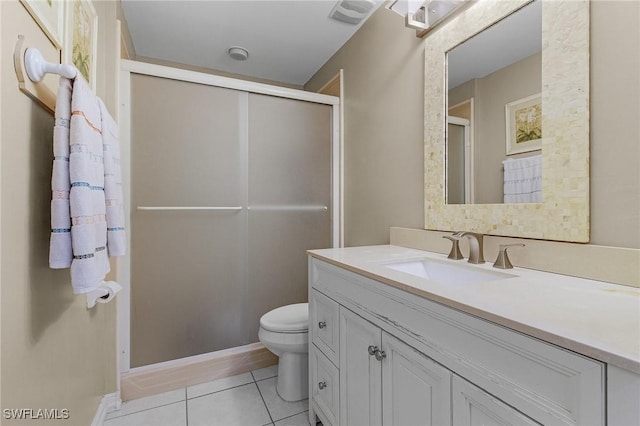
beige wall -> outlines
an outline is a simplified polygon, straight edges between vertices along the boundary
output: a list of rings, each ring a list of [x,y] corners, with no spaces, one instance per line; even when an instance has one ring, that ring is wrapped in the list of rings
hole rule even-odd
[[[1,18],[1,146],[1,281],[1,328],[2,334],[1,357],[1,408],[69,409],[70,419],[53,421],[12,421],[2,420],[2,424],[32,424],[85,425],[90,424],[102,395],[116,391],[115,304],[101,305],[89,312],[86,308],[86,297],[72,295],[68,270],[52,270],[48,268],[49,215],[53,117],[18,90],[12,57],[17,34],[25,34],[27,43],[46,50],[47,44],[40,31],[18,0],[0,2]],[[113,113],[116,103],[114,78],[117,65],[115,61],[117,38],[115,31],[115,3],[93,1],[99,16],[99,53],[97,91]]]
[[[122,6],[121,0],[116,1],[116,17],[121,23],[121,33],[120,37],[121,49],[121,58],[128,59],[134,59],[136,55],[135,49],[129,30],[127,21]]]
[[[595,1],[591,3],[591,157],[591,241],[595,244],[636,248],[640,248],[640,55],[640,2],[633,1],[603,2]]]
[[[341,68],[345,68],[345,240],[348,245],[388,243],[388,226],[423,227],[422,191],[417,187],[423,183],[423,163],[415,157],[422,151],[423,79],[419,58],[422,54],[422,45],[411,30],[405,29],[402,18],[382,8],[321,69],[304,87],[315,91]],[[640,248],[640,125],[637,118],[640,114],[640,2],[600,2],[591,2],[591,244]]]
[[[345,245],[350,246],[388,242],[390,226],[422,227],[424,222],[423,203],[423,127],[424,51],[421,40],[415,37],[415,32],[405,29],[403,18],[387,10],[378,10],[305,86],[306,90],[317,91],[344,67],[343,85],[345,97],[344,109],[345,213]]]

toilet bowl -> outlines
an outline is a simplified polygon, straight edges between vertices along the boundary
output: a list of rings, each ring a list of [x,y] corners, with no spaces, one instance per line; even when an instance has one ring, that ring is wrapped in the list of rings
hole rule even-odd
[[[286,401],[298,401],[308,397],[308,303],[300,303],[277,308],[263,315],[260,320],[259,339],[262,344],[273,353],[279,357],[277,383],[276,388],[279,395]]]

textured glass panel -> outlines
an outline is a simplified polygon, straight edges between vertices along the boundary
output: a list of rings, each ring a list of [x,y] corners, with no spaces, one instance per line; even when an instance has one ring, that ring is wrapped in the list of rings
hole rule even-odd
[[[240,162],[238,110],[239,92],[231,90],[149,76],[132,74],[132,134],[131,138],[132,172],[132,195],[134,206],[217,206],[238,205],[240,198],[239,166]]]
[[[240,206],[244,192],[240,140],[239,101],[241,93],[226,89],[141,75],[132,75],[132,239],[131,366],[135,367],[247,344],[245,317],[246,283],[243,254],[246,246],[246,212],[188,211],[139,211],[136,207],[199,207],[203,206],[224,207]]]
[[[260,316],[272,309],[288,304],[307,302],[307,261],[306,250],[330,247],[330,216],[328,212],[293,212],[271,211],[255,212],[251,210],[249,218],[249,273],[248,314],[249,340],[253,342],[258,341],[257,336]]]
[[[260,315],[276,307],[307,300],[307,272],[306,249],[330,247],[331,203],[331,109],[327,106],[260,95],[254,95],[190,83],[137,75],[132,78],[132,239],[131,366],[136,367],[257,342]],[[241,212],[200,211],[140,211],[137,206],[150,207],[245,207]]]
[[[131,367],[135,367],[238,346],[246,344],[244,299],[245,293],[243,272],[240,266],[243,241],[240,233],[233,231],[241,227],[243,213],[181,212],[134,212],[132,223]]]
[[[330,162],[331,154],[331,107],[314,103],[252,94],[249,97],[249,192],[251,205],[302,205],[329,205],[331,174]]]
[[[274,308],[288,304],[307,301],[307,260],[305,250],[330,247],[331,219],[330,215],[331,187],[331,107],[301,101],[251,94],[249,98],[249,215],[249,272],[248,313],[249,339],[256,342],[260,316]]]

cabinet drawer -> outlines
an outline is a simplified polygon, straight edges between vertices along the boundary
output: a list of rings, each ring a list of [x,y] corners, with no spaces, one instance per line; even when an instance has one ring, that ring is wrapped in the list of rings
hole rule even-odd
[[[339,362],[339,316],[338,303],[319,292],[314,290],[311,294],[310,303],[310,322],[309,326],[313,343],[325,354],[327,358],[337,366]]]
[[[310,356],[311,379],[310,386],[310,397],[317,405],[329,422],[334,425],[338,425],[339,403],[339,375],[338,370],[322,353],[318,348],[312,345]]]

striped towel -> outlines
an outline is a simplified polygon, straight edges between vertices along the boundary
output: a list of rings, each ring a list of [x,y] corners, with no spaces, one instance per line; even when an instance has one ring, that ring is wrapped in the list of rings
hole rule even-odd
[[[107,232],[107,247],[109,256],[123,256],[126,252],[125,220],[123,206],[123,195],[121,177],[120,152],[119,151],[118,128],[103,102],[99,99],[99,104],[101,112],[102,126],[102,135],[104,163],[104,183],[106,210]]]
[[[122,206],[117,143],[117,128],[110,116],[103,119],[103,115],[109,113],[79,74],[73,82],[61,77],[56,109],[56,118],[54,132],[54,163],[52,179],[52,230],[50,248],[50,268],[71,268],[71,281],[74,293],[81,294],[98,289],[110,269],[108,254],[124,254],[124,236],[120,237],[121,242],[114,242],[115,250],[109,250],[107,246],[107,203],[105,197],[105,168],[108,172],[110,207],[109,216],[113,217],[118,234],[124,235]],[[103,122],[107,122],[109,137],[103,138]],[[105,167],[105,151],[108,151],[108,166]],[[116,159],[111,158],[115,152]]]
[[[50,267],[55,269],[70,268],[72,259],[71,238],[71,225],[69,195],[70,190],[69,169],[69,132],[71,112],[71,102],[72,82],[68,79],[60,77],[56,103],[53,148],[54,154],[52,178],[51,225],[52,229],[50,241],[49,263]]]

